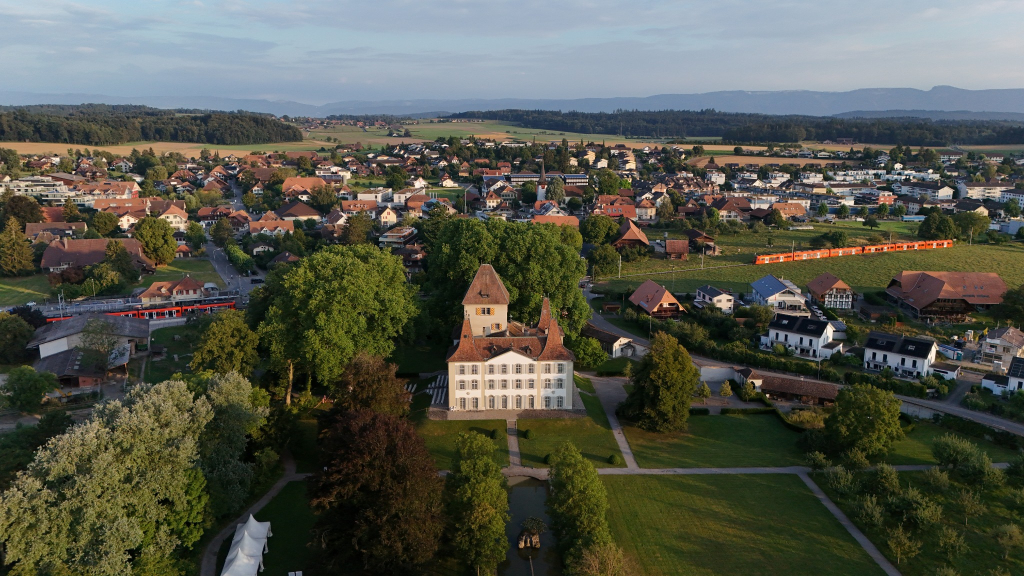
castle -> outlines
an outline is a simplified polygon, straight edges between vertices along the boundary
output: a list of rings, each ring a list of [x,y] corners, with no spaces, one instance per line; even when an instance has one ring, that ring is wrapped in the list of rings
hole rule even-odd
[[[549,300],[544,298],[538,325],[531,327],[508,319],[509,293],[491,264],[482,264],[478,270],[463,300],[464,317],[461,329],[447,358],[449,380],[448,400],[449,410],[473,410],[573,409],[573,354],[563,344],[564,335],[556,319],[552,317]]]

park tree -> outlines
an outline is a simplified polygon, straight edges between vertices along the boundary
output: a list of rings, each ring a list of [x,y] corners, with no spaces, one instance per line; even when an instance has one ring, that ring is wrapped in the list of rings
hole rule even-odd
[[[0,358],[4,358],[4,363],[14,363],[26,357],[26,347],[34,334],[34,328],[20,316],[7,312],[0,312]]]
[[[259,355],[257,351],[259,336],[246,324],[243,312],[236,310],[225,310],[216,314],[203,331],[194,352],[190,366],[193,371],[208,370],[221,374],[236,372],[244,376],[249,375],[259,361]]]
[[[1004,561],[1009,559],[1010,554],[1016,550],[1024,548],[1024,532],[1016,525],[1011,523],[996,527],[993,531],[993,535],[998,544],[1002,547],[1004,552],[1003,559]]]
[[[580,223],[580,232],[584,242],[594,244],[606,244],[612,241],[617,237],[619,226],[611,217],[602,214],[589,216]]]
[[[591,337],[581,336],[567,339],[566,345],[573,353],[576,359],[576,365],[583,368],[596,368],[608,360],[608,355],[602,347],[599,341]]]
[[[100,211],[93,214],[89,225],[89,229],[96,232],[101,236],[107,237],[116,230],[118,226],[118,218],[114,213]]]
[[[0,224],[6,225],[7,221],[13,218],[24,224],[29,223],[37,223],[43,221],[43,216],[41,208],[34,197],[26,195],[15,195],[8,198],[3,204],[2,212],[0,210]]]
[[[1005,215],[1010,218],[1016,218],[1020,217],[1022,213],[1021,206],[1018,202],[1012,200],[1007,202],[1003,204],[1003,210]]]
[[[568,574],[578,573],[587,556],[606,546],[614,546],[607,519],[608,504],[606,491],[592,463],[585,459],[573,444],[566,442],[557,448],[553,456],[549,477],[551,492],[547,504],[553,530],[558,534],[558,545],[562,552]]]
[[[0,497],[0,537],[4,539],[6,560],[22,573],[85,574],[96,576],[121,576],[148,572],[138,567],[148,559],[171,556],[179,546],[191,547],[203,533],[203,511],[207,504],[204,479],[198,470],[199,436],[214,414],[206,398],[196,398],[182,381],[168,381],[152,386],[140,385],[123,398],[96,406],[91,419],[71,428],[42,447],[31,464]]]
[[[498,464],[493,460],[494,444],[492,440],[478,433],[470,432],[460,434],[456,442],[456,455],[450,471],[445,480],[444,494],[447,516],[446,537],[459,559],[478,573],[492,574],[499,563],[505,559],[508,544],[504,526],[509,520],[509,506],[505,478]]]
[[[955,214],[952,218],[963,237],[976,237],[988,231],[991,221],[989,217],[980,213],[971,211],[965,211]]]
[[[147,217],[140,220],[136,225],[133,237],[139,241],[146,256],[158,264],[168,264],[174,260],[177,248],[177,244],[174,238],[174,230],[166,220],[156,217]]]
[[[223,248],[234,236],[234,231],[230,223],[227,218],[220,218],[214,225],[210,232],[211,239],[216,246]]]
[[[126,283],[136,283],[140,278],[140,273],[138,268],[136,268],[134,260],[128,252],[121,240],[112,239],[107,242],[105,252],[104,263],[109,265],[112,269],[116,271],[121,278]]]
[[[312,546],[316,549],[320,566],[325,573],[336,573],[356,568],[371,574],[408,574],[433,559],[437,552],[443,528],[442,485],[432,458],[410,421],[401,417],[363,410],[353,413],[335,413],[324,423],[319,439],[321,469],[312,477],[309,489],[310,503],[318,514]]]
[[[349,412],[360,410],[370,410],[377,413],[404,416],[408,415],[411,396],[405,387],[407,381],[397,377],[397,365],[385,361],[382,357],[369,354],[365,352],[358,352],[346,367],[339,380],[332,387],[335,394],[334,409]]]
[[[13,217],[8,219],[2,233],[0,233],[0,275],[7,276],[15,276],[28,274],[35,270],[33,259],[33,252],[28,240],[24,237],[22,226],[18,219]]]
[[[858,211],[858,217],[862,218],[867,218],[869,215],[869,211],[867,206],[861,206],[859,210]]]
[[[726,398],[733,396],[733,392],[729,381],[726,381],[721,384],[719,395]]]
[[[819,217],[824,217],[828,215],[829,211],[828,205],[825,201],[821,201],[817,206],[816,212]]]
[[[617,196],[621,185],[621,180],[615,172],[607,168],[601,168],[596,175],[597,189],[598,195],[610,195]]]
[[[903,437],[903,432],[899,422],[900,402],[891,392],[867,385],[855,385],[842,388],[837,395],[834,411],[825,419],[825,434],[831,450],[835,453],[844,453],[854,449],[859,450],[867,456],[874,456],[886,453],[893,442]]]
[[[595,280],[600,277],[611,277],[614,273],[619,260],[619,254],[610,244],[601,244],[592,249],[587,257],[587,261],[591,265],[593,274]]]
[[[190,221],[185,232],[185,238],[187,243],[192,250],[199,250],[205,246],[207,239],[206,233],[203,227],[200,223],[194,221]]]
[[[579,279],[586,274],[586,265],[573,248],[565,244],[560,229],[554,226],[542,226],[492,219],[485,223],[475,219],[454,219],[445,224],[434,243],[428,245],[426,292],[430,294],[430,308],[434,318],[440,322],[446,332],[463,319],[461,303],[470,284],[481,264],[491,263],[509,292],[510,299],[509,314],[517,320],[531,324],[538,321],[543,300],[546,295],[564,330],[570,335],[577,335],[592,313],[578,285]]]
[[[348,363],[359,350],[386,358],[394,348],[392,339],[401,334],[405,326],[416,313],[412,287],[406,281],[401,259],[370,245],[331,246],[303,259],[286,271],[280,281],[269,282],[264,304],[266,312],[258,331],[276,366],[287,374],[286,403],[290,403],[295,368],[300,367],[324,384],[338,379]]]
[[[889,205],[885,203],[880,203],[876,209],[876,213],[877,217],[883,219],[887,217],[889,213]]]
[[[0,453],[4,454],[4,458],[0,458],[0,493],[6,490],[14,480],[17,473],[25,470],[32,461],[38,449],[44,445],[52,438],[63,433],[74,424],[72,417],[65,411],[51,411],[42,415],[38,422],[31,426],[19,426],[0,435]]]
[[[65,222],[79,222],[83,220],[83,218],[79,210],[76,202],[68,200],[65,203],[63,207],[62,214]]]
[[[565,196],[564,182],[560,177],[555,177],[548,180],[545,196],[547,200],[549,200],[560,203],[564,200]]]
[[[537,186],[535,182],[530,181],[523,184],[521,188],[521,200],[524,205],[531,205],[538,199]]]
[[[778,208],[773,208],[770,212],[763,220],[766,225],[782,226],[786,223],[786,218]],[[714,213],[717,219],[717,209]],[[715,209],[711,208],[708,212]]]
[[[401,190],[405,187],[405,183],[408,176],[404,169],[398,166],[391,166],[387,168],[386,175],[386,187],[390,188],[395,191]]]
[[[894,218],[898,219],[902,219],[906,214],[907,210],[906,206],[902,204],[897,204],[892,210],[892,214]]]
[[[701,399],[702,404],[706,404],[707,399],[711,397],[712,393],[710,388],[706,381],[702,381],[697,387],[695,391],[694,396]]]
[[[1024,283],[1020,286],[1007,290],[1004,294],[1002,303],[997,306],[1000,316],[1019,326],[1024,325]]]
[[[680,431],[686,428],[691,400],[696,390],[699,374],[686,349],[673,337],[663,332],[659,332],[654,335],[649,352],[642,359],[634,371],[631,382],[634,387],[620,409],[624,416],[637,422],[640,427],[648,430],[660,432]]]
[[[958,235],[958,229],[952,218],[937,212],[932,212],[926,216],[919,226],[917,232],[919,237],[926,240],[955,239]]]
[[[869,216],[863,220],[863,226],[873,229],[878,228],[880,225],[877,219],[873,216]]]
[[[913,539],[912,534],[904,529],[902,523],[888,531],[886,543],[893,555],[897,561],[897,565],[901,564],[901,560],[913,558],[920,552],[921,544],[919,541]]]
[[[44,394],[60,387],[55,374],[48,372],[38,372],[30,366],[18,366],[9,372],[6,379],[0,386],[0,390],[7,394],[6,402],[15,409],[21,412],[32,413],[38,413],[41,409]]]
[[[333,188],[328,184],[314,186],[311,191],[311,205],[321,212],[326,214],[339,204],[339,199]]]
[[[370,215],[366,212],[360,212],[348,218],[341,239],[342,243],[349,245],[371,244],[370,235],[373,229],[373,221]]]
[[[850,209],[848,205],[844,204],[840,204],[839,208],[837,210],[836,214],[839,219],[845,219],[849,217],[850,213]]]
[[[269,395],[262,389],[254,388],[248,380],[235,371],[198,379],[201,383],[201,392],[213,410],[213,417],[200,436],[200,465],[210,497],[210,508],[214,517],[219,518],[241,509],[249,495],[254,472],[252,463],[244,461],[249,441],[266,423],[269,412]]]
[[[570,197],[566,204],[568,209],[571,213],[575,213],[583,208],[583,204],[582,200],[578,197]],[[666,202],[669,206],[671,204]]]

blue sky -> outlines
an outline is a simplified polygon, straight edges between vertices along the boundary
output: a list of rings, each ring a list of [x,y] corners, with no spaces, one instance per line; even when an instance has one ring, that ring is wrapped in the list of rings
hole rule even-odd
[[[700,1],[506,0],[217,1],[114,0],[87,2],[0,0],[0,89],[44,93],[89,93],[121,96],[192,95],[291,100],[314,104],[346,100],[527,97],[556,98],[627,96],[731,90],[844,90],[868,87],[930,87],[943,84],[971,89],[1024,87],[1024,1],[799,1],[704,0]]]

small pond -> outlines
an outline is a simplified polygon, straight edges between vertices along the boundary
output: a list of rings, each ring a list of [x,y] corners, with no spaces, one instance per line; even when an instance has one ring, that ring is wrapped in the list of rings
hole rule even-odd
[[[522,522],[532,516],[542,519],[545,523],[550,525],[550,520],[546,512],[545,504],[549,489],[547,482],[525,477],[508,477],[510,522],[506,525],[506,535],[508,539],[509,547],[506,560],[499,565],[498,572],[500,576],[555,576],[560,574],[560,558],[556,549],[554,536],[549,527],[541,536],[541,550],[518,550],[517,541]],[[532,572],[530,558],[532,555]]]

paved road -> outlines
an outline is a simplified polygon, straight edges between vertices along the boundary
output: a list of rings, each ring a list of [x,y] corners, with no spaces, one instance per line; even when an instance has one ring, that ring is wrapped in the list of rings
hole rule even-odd
[[[248,518],[250,514],[254,515],[264,507],[290,482],[304,480],[310,474],[297,473],[294,460],[287,451],[282,457],[285,470],[283,476],[271,487],[269,491],[235,520],[229,524],[210,541],[203,553],[200,576],[217,576],[217,557],[223,542],[234,534],[237,524],[244,523]],[[280,527],[278,531],[286,531],[289,527]]]
[[[506,420],[506,429],[508,446],[509,452],[510,468],[517,468],[522,467],[521,460],[521,454],[518,439],[518,430],[516,420]]]
[[[618,405],[625,400],[627,395],[623,386],[625,378],[603,377],[587,374],[587,376],[593,383],[599,399],[606,414],[614,436],[626,465],[626,470],[640,470],[632,452],[615,412]]]
[[[222,279],[227,289],[239,291],[239,295],[244,301],[248,300],[249,293],[259,285],[252,284],[251,279],[264,277],[258,274],[254,274],[249,278],[239,275],[228,259],[224,251],[211,242],[208,242],[205,247],[210,260],[213,265],[215,270]]]

